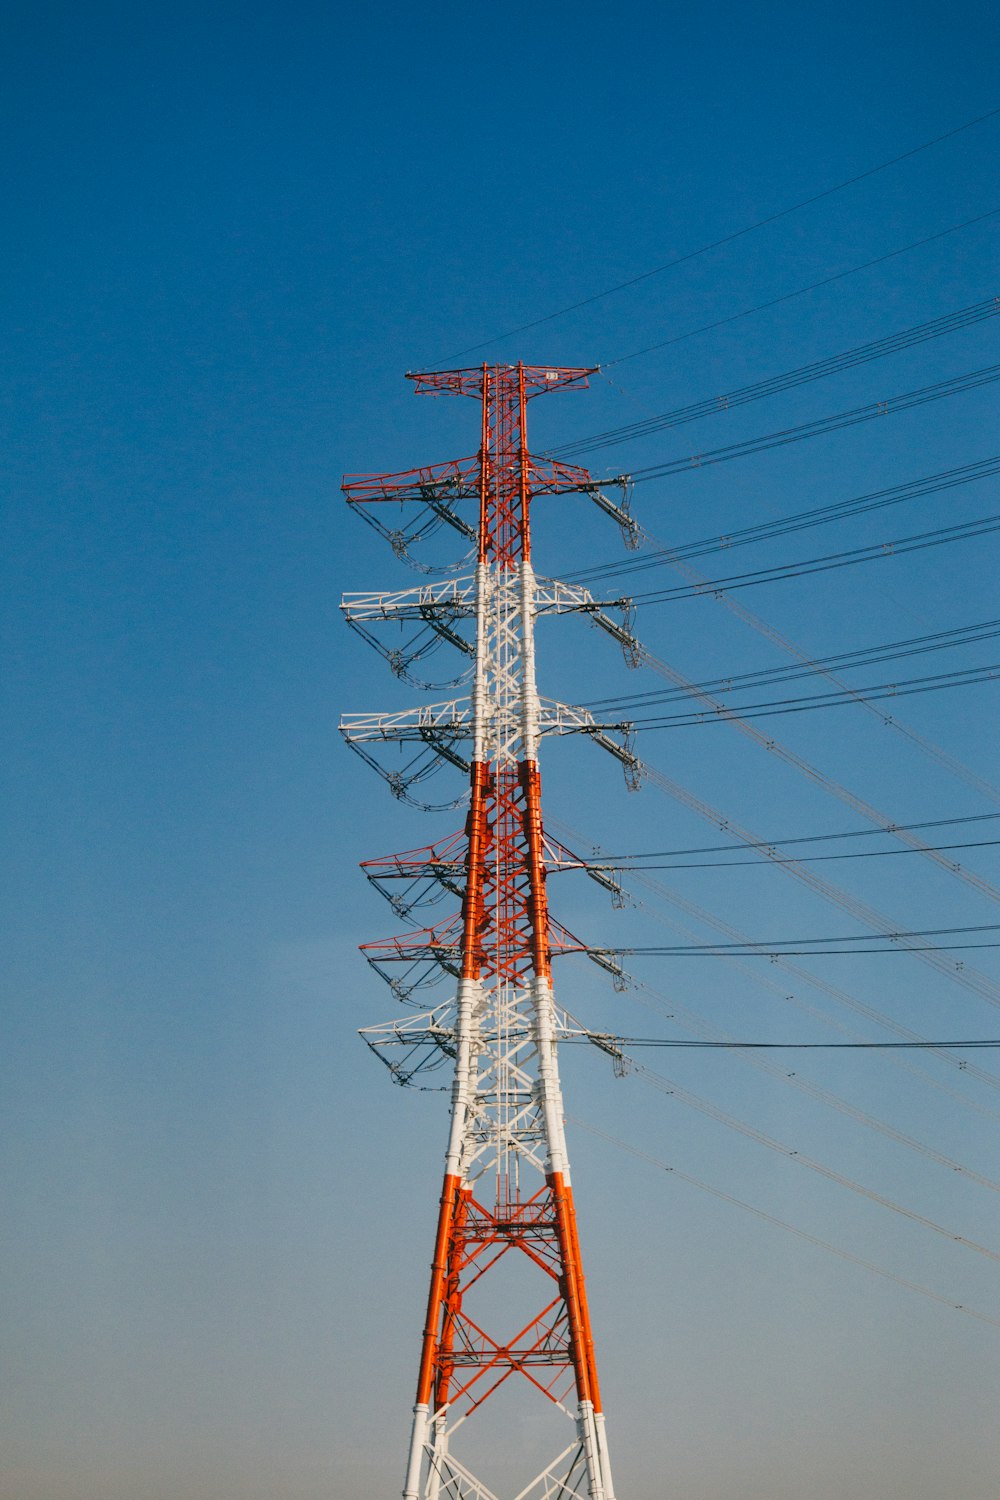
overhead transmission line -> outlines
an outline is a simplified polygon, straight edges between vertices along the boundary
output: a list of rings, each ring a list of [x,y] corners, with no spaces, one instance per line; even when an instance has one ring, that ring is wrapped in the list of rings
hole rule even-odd
[[[660,1037],[628,1037],[585,1029],[561,1031],[558,1044],[593,1045],[609,1054],[618,1064],[626,1062],[621,1053],[624,1047],[723,1050],[735,1052],[742,1061],[784,1085],[789,1086],[922,1156],[926,1160],[941,1166],[994,1193],[1000,1193],[1000,1182],[971,1168],[863,1110],[829,1089],[812,1083],[795,1073],[788,1073],[784,1065],[758,1055],[769,1051],[842,1050],[878,1050],[886,1052],[917,1049],[938,1050],[944,1047],[954,1047],[964,1051],[1000,1048],[1000,1038],[971,1039],[955,1042],[914,1040],[906,1041],[793,1042],[745,1041],[728,1036],[690,1012],[685,1012],[688,1025],[700,1034],[694,1038]]]
[[[715,717],[725,719],[742,735],[801,774],[809,781],[868,819],[880,829],[923,855],[953,877],[971,886],[992,901],[1000,904],[1000,889],[979,875],[948,859],[924,842],[917,833],[902,830],[894,820],[750,721],[754,715],[736,713],[702,689],[698,688],[674,668],[644,648],[640,648],[640,659],[660,675],[702,701]],[[852,689],[845,701],[853,700],[868,703],[870,698],[860,696],[864,690]],[[748,841],[745,829],[739,836],[744,843]]]
[[[760,730],[745,717],[731,709],[642,646],[637,644],[637,658],[686,693],[699,698],[711,710],[713,717],[726,719],[741,733],[772,754],[785,761],[811,781],[850,806],[884,830],[919,852],[955,877],[972,886],[992,900],[1000,902],[1000,890],[984,879],[951,860],[913,834],[899,832],[894,821],[770,736]],[[860,702],[882,718],[864,694],[872,689],[844,688],[837,682],[837,691],[846,695],[843,700]],[[806,874],[797,861],[791,860],[785,862],[792,873]],[[702,811],[702,806],[694,798],[691,805]],[[632,769],[638,774],[640,767],[638,761]],[[928,753],[936,752],[936,747],[927,746]],[[745,831],[741,835],[744,842],[749,841]]]
[[[1000,527],[1000,513],[967,522],[892,539],[841,552],[832,553],[745,573],[633,595],[633,603],[637,606],[655,603],[668,603],[800,577],[959,541],[971,539],[994,532]]]
[[[883,727],[887,727],[940,766],[995,804],[1000,804],[1000,789],[905,722],[895,713],[890,713],[870,702],[857,689],[851,688],[825,664],[818,662],[807,652],[723,589],[715,589],[711,597],[759,635],[836,687],[853,692],[855,701]],[[681,675],[647,651],[643,651],[643,661],[665,679],[680,686],[687,684]],[[666,564],[691,583],[702,584],[706,581],[687,561],[674,557]],[[670,550],[662,540],[642,528],[644,539],[658,549],[657,556],[666,561]],[[955,482],[970,482],[966,477]]]
[[[569,442],[547,450],[549,457],[579,456],[640,439],[662,431],[729,410],[857,367],[984,321],[1000,314],[1000,296],[994,295],[961,309],[789,371],[628,424]]]
[[[833,952],[833,946],[849,943],[869,945],[886,943],[898,945],[909,939],[940,936],[969,936],[1000,931],[1000,924],[979,924],[967,926],[930,929],[894,930],[882,933],[857,933],[824,937],[796,937],[777,939],[754,939],[744,942],[721,942],[675,945],[617,946],[597,949],[623,956],[719,956],[731,951],[743,957],[768,955],[777,951],[816,949],[818,957],[824,951]],[[853,953],[866,952],[904,952],[913,950],[897,946],[890,948],[872,948],[865,946],[842,950]],[[934,945],[929,946],[945,948],[1000,946],[996,943],[969,942]]]
[[[771,977],[776,968],[900,1039],[922,1042],[927,1038],[833,983],[828,978],[815,974],[786,956],[775,954],[768,966],[750,965],[730,951],[720,960],[755,986],[767,991],[816,1022],[852,1040],[865,1040],[835,1017],[788,990],[787,985]],[[673,994],[668,998],[642,978],[629,974],[618,983],[640,1003],[670,1021],[685,1025],[699,1035],[725,1036]],[[660,903],[665,903],[702,925],[717,930],[732,939],[749,942],[749,938],[730,923],[691,901],[649,874],[638,870],[630,872],[635,882],[646,888]],[[999,1113],[893,1052],[885,1058],[894,1067],[996,1124],[1000,1121]],[[939,1060],[992,1089],[1000,1089],[1000,1078],[938,1045],[930,1048]],[[660,905],[653,906],[626,887],[619,887],[621,899],[651,916],[654,921],[686,936],[698,936],[688,924],[666,916]],[[819,1087],[782,1073],[781,1080],[811,1094]],[[770,1065],[759,1061],[753,1064],[767,1071]],[[843,1108],[846,1101],[840,1100],[834,1107]]]
[[[779,845],[786,847],[792,845],[881,836],[889,833],[956,826],[1000,819],[1000,813],[986,813],[953,818],[926,820],[910,823],[891,824],[887,827],[856,829],[794,837],[784,836],[742,844],[744,848],[773,849]],[[740,852],[731,842],[725,845],[699,846],[674,850],[659,850],[638,854],[603,854],[602,859],[621,867],[632,861],[694,854],[724,852]]]
[[[433,362],[430,367],[434,368],[483,349],[498,341],[543,325],[588,306],[729,244],[879,174],[999,115],[998,107],[878,164],[739,229],[574,303],[453,352]]]
[[[881,417],[920,407],[929,403],[991,384],[1000,379],[1000,364],[994,364],[923,387],[784,429],[728,445],[637,469],[630,476],[632,483],[643,483],[751,455],[844,429]]]
[[[1000,1262],[1000,1252],[962,1235],[897,1202],[775,1138],[724,1110],[645,1065],[621,1053],[621,1059],[631,1073],[658,1091],[699,1112],[783,1157],[868,1200],[923,1227],[994,1261]]]
[[[586,701],[584,706],[593,709],[609,706],[628,707],[685,700],[694,692],[703,690],[727,693],[741,691],[766,684],[791,682],[815,675],[821,666],[835,666],[842,670],[877,664],[885,661],[906,659],[996,638],[1000,633],[1000,618],[978,623],[822,657],[807,665],[779,667],[726,675],[721,677],[681,684],[676,687]]]
[[[887,934],[898,930],[898,926],[882,913],[815,872],[810,871],[797,861],[787,860],[778,867],[819,895],[853,916],[875,931]],[[761,841],[756,833],[731,819],[644,760],[640,763],[642,776],[667,796],[694,812],[717,828],[722,828],[741,842],[761,848]],[[964,963],[949,959],[936,951],[919,950],[922,961],[994,1006],[1000,1007],[1000,984]],[[911,940],[902,939],[903,945],[909,947]]]
[[[606,372],[622,363],[663,349],[704,333],[711,332],[785,303],[869,269],[873,268],[997,216],[1000,209],[993,209],[913,242],[773,298],[674,335],[612,360],[603,362],[599,371],[613,384]]]
[[[867,1188],[822,1163],[801,1155],[748,1123],[729,1114],[707,1100],[683,1088],[656,1072],[639,1064],[624,1052],[615,1036],[581,1028],[578,1037],[613,1057],[617,1076],[627,1076],[634,1072],[653,1087],[784,1156],[797,1159],[801,1164],[853,1191],[938,1233],[949,1233],[942,1226]],[[1000,1183],[972,1170],[860,1110],[826,1090],[803,1085],[805,1091],[848,1114],[862,1125],[873,1127],[901,1144],[995,1192],[1000,1190]],[[992,1259],[1000,1260],[1000,1252],[956,1234],[955,1240]],[[773,1064],[763,1059],[746,1056],[745,1060],[761,1070],[790,1082]],[[574,1040],[571,1034],[562,1040]],[[722,1037],[723,1042],[734,1040]]]
[[[846,1098],[758,1053],[764,1048],[737,1049],[737,1058],[752,1068],[894,1141],[992,1191],[1000,1193],[1000,1183],[971,1168],[863,1110]],[[996,1121],[998,1116],[898,1055],[900,1051],[926,1050],[962,1069],[967,1075],[997,1083],[996,1076],[972,1065],[949,1049],[948,1044],[906,1032],[905,1028],[894,1028],[900,1035],[900,1047],[888,1044],[882,1052],[882,1058],[919,1081]],[[628,990],[639,1003],[695,1034],[696,1039],[716,1043],[732,1043],[738,1040],[672,996],[669,1000],[648,984],[629,973]],[[724,960],[753,983],[777,993],[781,999],[851,1039],[847,1042],[829,1045],[865,1048],[870,1040],[857,1035],[825,1013],[782,991],[781,987],[763,977],[759,966],[748,966],[739,959],[727,956]],[[797,967],[786,960],[775,961],[793,972]],[[648,912],[648,905],[641,899],[634,904]]]
[[[731,531],[673,546],[662,545],[640,557],[597,565],[566,575],[575,582],[588,582],[646,571],[664,566],[674,566],[687,559],[729,551],[761,541],[831,523],[973,483],[1000,473],[1000,455],[996,455],[854,497]],[[646,533],[648,541],[656,540]]]
[[[675,858],[668,863],[644,862],[646,857],[639,855],[627,856],[624,864],[599,865],[591,863],[589,868],[611,872],[623,869],[668,871],[672,870],[753,868],[760,868],[789,862],[785,857],[772,856],[764,858],[677,862]],[[857,850],[845,853],[794,856],[797,863],[823,862],[918,855],[1000,846],[1000,839],[988,839],[909,848],[880,850]],[[866,832],[877,833],[882,830],[872,829]]]
[[[560,1045],[604,1043],[625,1047],[744,1051],[805,1050],[862,1050],[935,1049],[941,1047],[965,1050],[1000,1048],[1000,1038],[934,1041],[798,1042],[745,1041],[741,1040],[715,1040],[662,1037],[639,1037],[621,1036],[612,1033],[584,1032],[579,1034],[564,1034],[558,1038]],[[1000,1191],[1000,1184],[991,1184],[995,1191]]]
[[[828,1012],[808,1002],[798,993],[788,991],[787,982],[771,977],[776,969],[894,1036],[904,1040],[925,1041],[929,1039],[837,985],[783,955],[775,955],[769,965],[748,964],[730,950],[720,961],[752,983],[826,1028],[831,1028],[851,1040],[865,1039]],[[675,909],[689,919],[737,941],[750,942],[749,937],[725,919],[686,898],[647,872],[629,871],[633,881],[647,890],[658,904],[653,905],[629,888],[620,886],[620,897],[625,903],[646,913],[657,923],[689,938],[700,936],[688,923],[665,915],[663,904]],[[669,998],[645,981],[629,973],[623,986],[637,1001],[671,1022],[684,1024],[700,1035],[724,1036],[672,993]],[[996,1124],[1000,1122],[1000,1114],[894,1053],[887,1055],[887,1061],[929,1087]],[[1000,1078],[940,1046],[932,1049],[940,1061],[994,1090],[1000,1089]]]
[[[566,1118],[576,1128],[582,1128],[598,1138],[717,1199],[751,1214],[762,1221],[779,1228],[851,1264],[859,1266],[914,1293],[987,1324],[1000,1328],[1000,1319],[966,1306],[952,1297],[944,1295],[819,1237],[674,1166],[644,1149],[637,1147],[570,1113]]]
[[[693,709],[688,712],[632,719],[629,726],[636,731],[759,719],[849,705],[861,694],[868,702],[984,684],[1000,679],[1000,662],[987,666],[868,685],[859,688],[770,700],[742,705],[719,704],[711,708]]]

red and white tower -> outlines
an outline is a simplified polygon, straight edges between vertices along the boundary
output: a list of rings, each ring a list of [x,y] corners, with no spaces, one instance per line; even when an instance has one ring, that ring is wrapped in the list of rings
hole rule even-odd
[[[533,625],[540,612],[584,611],[629,646],[631,638],[584,589],[536,577],[532,567],[530,513],[535,496],[584,490],[627,525],[627,518],[580,468],[530,457],[526,443],[526,402],[545,391],[587,385],[588,370],[503,365],[409,376],[418,390],[471,396],[481,404],[481,445],[476,457],[394,475],[346,477],[344,492],[403,552],[406,534],[390,533],[379,518],[384,502],[417,502],[431,525],[448,522],[476,542],[475,573],[394,593],[347,595],[343,607],[350,622],[371,640],[379,621],[410,621],[427,638],[455,646],[469,658],[470,695],[398,713],[344,716],[343,735],[374,765],[386,741],[416,746],[408,773],[385,774],[396,794],[407,797],[433,757],[468,770],[469,806],[464,835],[362,866],[401,915],[409,917],[424,898],[461,895],[461,910],[451,920],[363,948],[381,972],[406,1001],[430,973],[455,975],[458,993],[442,1005],[362,1033],[391,1068],[401,1083],[443,1059],[454,1059],[450,1125],[403,1496],[407,1500],[497,1500],[461,1460],[464,1421],[515,1375],[573,1422],[551,1461],[519,1490],[518,1500],[615,1500],[570,1179],[557,1051],[558,1034],[569,1024],[553,1000],[552,953],[583,947],[549,917],[545,874],[567,854],[543,834],[538,756],[541,735],[587,732],[634,769],[632,756],[613,734],[627,726],[598,724],[584,711],[538,696]],[[523,1309],[504,1303],[502,1328],[478,1310],[492,1272],[511,1257],[531,1270],[535,1292]],[[410,654],[384,651],[401,676],[423,652],[418,643]],[[478,505],[478,526],[462,518],[462,501]]]

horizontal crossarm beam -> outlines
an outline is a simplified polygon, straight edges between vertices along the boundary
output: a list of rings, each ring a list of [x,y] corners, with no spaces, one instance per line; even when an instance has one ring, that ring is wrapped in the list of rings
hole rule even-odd
[[[473,733],[472,709],[468,699],[464,698],[387,713],[342,715],[339,728],[348,743],[366,743],[376,741],[426,741],[430,732],[468,739]],[[588,733],[605,745],[608,733],[628,734],[632,726],[626,722],[601,723],[595,720],[588,710],[549,699],[541,699],[539,714],[539,733],[546,734]],[[615,753],[620,753],[620,747],[614,746]]]
[[[407,372],[406,378],[413,381],[416,394],[437,394],[448,393],[482,399],[485,374],[488,379],[494,377],[494,367],[476,367],[441,371]],[[525,394],[528,399],[551,390],[569,387],[584,389],[589,385],[589,375],[597,372],[598,367],[559,368],[523,366]]]
[[[395,502],[468,499],[478,497],[480,469],[478,457],[445,461],[403,472],[380,474],[346,474],[341,487],[351,504]]]

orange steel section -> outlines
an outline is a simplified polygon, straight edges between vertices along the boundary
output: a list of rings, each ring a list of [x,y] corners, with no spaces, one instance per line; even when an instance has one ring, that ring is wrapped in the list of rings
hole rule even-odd
[[[530,532],[529,528],[531,460],[526,447],[526,411],[529,377],[543,372],[529,370],[520,362],[516,367],[483,365],[481,374],[482,408],[479,557],[482,562],[491,560],[508,572],[521,559],[530,559]],[[575,372],[585,377],[587,372]]]
[[[443,1184],[429,1293],[416,1400],[418,1404],[429,1402],[438,1351],[438,1332],[445,1280],[450,1252],[454,1240],[455,1204],[461,1188],[460,1178],[446,1173]]]
[[[551,945],[545,876],[543,840],[540,800],[540,774],[536,762],[523,762],[519,769],[525,802],[525,849],[529,883],[529,912],[534,973],[539,976],[551,978]]]
[[[441,1197],[416,1399],[436,1410],[463,1399],[469,1412],[485,1401],[512,1373],[520,1373],[553,1402],[569,1394],[556,1388],[568,1378],[579,1399],[601,1407],[572,1190],[560,1172],[551,1172],[531,1198],[520,1200],[507,1180],[498,1181],[498,1201],[488,1208],[455,1176],[446,1174]],[[501,984],[527,988],[537,977],[550,982],[551,936],[546,890],[539,770],[535,761],[472,764],[470,775],[470,807],[466,824],[465,890],[462,913],[461,972],[464,979],[480,979],[488,991]],[[555,385],[586,384],[587,370],[550,371],[521,364],[414,376],[418,390],[445,390],[482,397],[482,424],[478,482],[480,507],[479,562],[508,572],[530,556],[531,459],[526,447],[527,398]],[[496,1343],[464,1310],[465,1293],[511,1251],[526,1255],[548,1282],[541,1310],[508,1343]]]
[[[463,921],[461,974],[463,978],[478,978],[483,962],[483,937],[486,920],[484,913],[484,889],[485,855],[489,840],[488,817],[488,793],[490,778],[488,766],[481,762],[473,762],[471,769],[470,806],[466,827],[467,841],[466,883],[462,915]]]
[[[530,561],[530,497],[529,492],[530,470],[530,459],[527,453],[526,444],[527,419],[526,414],[526,383],[523,363],[518,364],[518,431],[520,440],[518,445],[519,497],[522,555],[526,561]]]
[[[444,1316],[438,1346],[436,1364],[437,1375],[434,1406],[437,1411],[447,1403],[454,1370],[454,1344],[462,1305],[461,1262],[465,1241],[465,1228],[471,1200],[471,1190],[463,1189],[456,1198],[453,1214],[443,1301]]]
[[[596,1368],[596,1362],[580,1252],[575,1209],[571,1188],[559,1173],[551,1173],[547,1179],[554,1199],[564,1267],[563,1290],[569,1310],[573,1342],[573,1352],[579,1398],[592,1400],[596,1412],[602,1411]]]
[[[480,504],[478,550],[478,561],[482,564],[488,560],[490,540],[489,511],[488,512],[492,473],[491,450],[491,379],[489,368],[485,363],[482,369],[482,397],[481,440],[479,454],[479,488]]]

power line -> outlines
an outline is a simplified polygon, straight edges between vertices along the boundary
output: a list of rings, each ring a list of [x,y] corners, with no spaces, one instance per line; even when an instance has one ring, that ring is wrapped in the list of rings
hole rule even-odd
[[[732,951],[744,956],[791,947],[824,949],[830,946],[848,943],[867,944],[898,943],[917,938],[943,936],[967,936],[1000,931],[1000,923],[930,929],[898,930],[871,934],[857,933],[824,937],[805,937],[696,944],[640,946],[615,946],[611,948],[596,948],[600,952],[612,952],[624,956],[677,956],[689,954],[713,954]],[[945,946],[954,947],[979,945],[950,944]],[[850,951],[869,951],[867,947]]]
[[[855,701],[882,726],[891,730],[993,803],[1000,804],[1000,789],[904,722],[896,712],[889,714],[855,691]],[[824,678],[837,688],[844,688],[848,685],[826,666],[821,665],[807,652],[723,590],[716,590],[711,597],[766,640]],[[661,676],[678,686],[687,686],[683,676],[643,648],[642,660]],[[692,583],[699,584],[706,581],[689,563],[674,559],[671,568]],[[668,551],[666,544],[643,528],[646,540],[664,552]],[[776,748],[773,741],[767,741],[767,748],[773,752]],[[854,804],[854,798],[849,795],[844,800]]]
[[[684,1182],[724,1202],[748,1212],[764,1222],[780,1228],[850,1264],[859,1266],[912,1292],[985,1323],[1000,1328],[1000,1320],[970,1308],[959,1302],[840,1247],[787,1222],[768,1212],[673,1166],[645,1150],[634,1146],[570,1113],[566,1118],[576,1128],[580,1128]]]
[[[754,383],[622,426],[569,442],[548,450],[548,456],[577,456],[640,439],[658,432],[726,411],[862,365],[984,321],[1000,313],[1000,296],[993,295],[967,307],[845,351]]]
[[[881,265],[902,255],[926,246],[946,237],[1000,215],[1000,209],[994,209],[874,258],[753,306],[675,335],[610,361],[605,361],[600,367],[602,372],[635,358],[663,349],[701,334],[715,330],[772,308],[871,268]]]
[[[894,922],[880,911],[815,872],[807,871],[800,862],[783,863],[782,870],[814,892],[878,932],[887,935],[898,931]],[[731,819],[645,760],[640,763],[640,774],[661,792],[718,828],[723,828],[742,842],[760,847],[759,835]],[[918,948],[908,939],[903,939],[909,951],[917,952],[921,960],[954,983],[996,1006],[1000,1006],[1000,986],[988,976],[962,962],[947,958],[936,950]],[[840,996],[845,1002],[867,1014],[871,1011],[852,999]],[[657,883],[640,874],[638,878],[655,887]],[[881,827],[885,829],[889,821],[878,817]],[[898,1031],[888,1020],[878,1017],[881,1022]]]
[[[910,941],[905,948],[828,948],[818,951],[813,948],[748,948],[740,953],[741,959],[828,959],[832,957],[845,957],[851,954],[868,954],[872,957],[886,954],[929,953],[953,953],[971,948],[1000,948],[1000,942],[934,942],[930,944],[914,944]],[[595,948],[585,952],[657,959],[723,959],[727,955],[715,949],[698,951],[693,948]]]
[[[629,707],[661,702],[684,701],[694,692],[705,690],[736,692],[768,683],[784,683],[816,675],[817,667],[836,666],[843,670],[922,655],[994,638],[1000,634],[1000,619],[919,636],[831,655],[799,667],[786,666],[734,674],[692,683],[679,687],[617,697],[585,701],[586,708]],[[847,692],[864,691],[846,688]]]
[[[971,521],[849,550],[737,575],[729,575],[694,585],[687,585],[635,595],[634,602],[637,606],[656,603],[671,603],[724,590],[732,591],[762,584],[807,576],[860,563],[986,535],[1000,529],[1000,515],[992,515]]]
[[[809,985],[859,1011],[903,1040],[928,1043],[935,1057],[992,1088],[1000,1086],[996,1076],[963,1057],[861,1004],[850,995],[786,959],[777,959],[763,971],[759,965],[747,965],[738,957],[726,957],[722,961],[761,988],[771,992],[824,1027],[831,1027],[853,1042],[868,1041],[825,1012],[814,1007],[767,976],[773,966],[805,979]],[[813,1099],[993,1191],[1000,1192],[999,1183],[901,1131],[798,1072],[789,1072],[782,1061],[776,1063],[754,1051],[737,1053],[741,1061],[778,1082]],[[671,995],[669,1000],[645,981],[629,975],[629,991],[637,1001],[677,1025],[685,1026],[703,1040],[737,1041]],[[997,1124],[1000,1116],[987,1106],[948,1086],[936,1074],[925,1071],[893,1050],[881,1054],[882,1059],[925,1085]],[[659,883],[640,877],[641,882],[655,891]],[[676,901],[683,908],[694,912],[689,903]],[[717,919],[709,918],[715,925],[725,928]],[[642,899],[637,904],[650,911]],[[655,920],[664,920],[653,910]]]
[[[607,1033],[587,1032],[581,1035],[570,1034],[559,1037],[560,1043],[590,1043],[601,1045],[710,1050],[864,1050],[935,1049],[941,1047],[964,1050],[1000,1048],[1000,1039],[947,1040],[943,1041],[815,1042],[775,1042],[635,1037],[625,1037]]]
[[[659,1037],[637,1037],[584,1029],[578,1031],[564,1030],[555,1037],[559,1045],[595,1045],[606,1050],[629,1047],[706,1050],[757,1051],[790,1050],[893,1050],[950,1048],[964,1050],[1000,1048],[1000,1038],[949,1040],[824,1042],[785,1042],[727,1039]],[[531,1040],[533,1033],[529,1031],[510,1031],[505,1034],[513,1041]],[[1000,1184],[991,1184],[1000,1190]]]
[[[743,847],[772,849],[776,847],[853,838],[866,838],[891,833],[961,825],[999,819],[1000,813],[986,813],[953,818],[930,820],[903,824],[893,823],[887,828],[869,828],[793,837],[779,837],[774,839],[743,841]],[[671,855],[683,855],[732,851],[734,846],[730,845],[698,846],[676,850],[660,850],[638,855],[602,854],[601,860],[618,863],[625,860],[667,857]]]
[[[1000,114],[998,107],[894,157],[709,243],[588,297],[538,318],[522,324],[434,361],[433,368],[477,351],[501,340],[543,325],[677,267],[714,250],[725,246],[807,207],[821,201],[928,150]]]
[[[744,457],[847,428],[881,417],[912,409],[993,383],[1000,378],[1000,364],[994,364],[940,382],[781,430],[719,448],[638,469],[630,476],[633,483],[641,483]]]
[[[622,1060],[628,1062],[632,1071],[648,1085],[726,1126],[785,1158],[790,1159],[830,1181],[924,1227],[995,1261],[1000,1261],[1000,1252],[963,1236],[865,1186],[817,1160],[789,1146],[686,1089],[660,1074],[622,1054]]]
[[[936,674],[826,693],[733,706],[723,705],[676,714],[633,720],[630,726],[636,730],[688,726],[771,717],[848,705],[856,701],[859,693],[869,701],[908,696],[981,684],[997,680],[1000,675],[1000,662],[985,667],[964,669],[946,674]]]
[[[919,1041],[927,1038],[811,970],[776,954],[766,968],[745,963],[739,956],[723,955],[721,962],[823,1026],[830,1026],[851,1040],[865,1040],[827,1012],[816,1007],[788,988],[782,977],[786,974],[900,1039]],[[658,900],[683,913],[687,917],[740,943],[750,943],[749,936],[711,910],[703,908],[649,874],[638,870],[629,873]],[[706,1030],[706,1021],[671,994],[669,999],[643,979],[628,975],[628,987],[636,1000],[672,1022],[684,1022],[699,1034],[726,1039],[715,1027]],[[944,1083],[936,1074],[926,1072],[894,1053],[887,1058],[899,1070],[908,1072],[925,1086],[947,1095],[954,1102],[980,1114],[994,1124],[1000,1123],[1000,1114]],[[827,882],[816,882],[810,873],[792,868],[788,871],[867,922],[879,921],[884,932],[890,930],[889,919],[852,901]],[[991,1089],[1000,1089],[1000,1079],[941,1047],[935,1057]],[[659,904],[653,906],[622,888],[630,903],[647,912],[654,921],[694,938],[698,934],[684,923],[665,915]],[[941,970],[945,960],[922,956],[922,960]],[[799,1079],[793,1086],[811,1094],[814,1087]],[[567,826],[564,832],[578,840],[582,835]],[[769,1065],[759,1060],[754,1065],[769,1072]],[[741,830],[738,834],[749,842],[747,831]],[[967,978],[964,969],[958,977],[961,983]],[[835,1107],[842,1109],[845,1103],[841,1099]],[[609,858],[596,849],[595,856]],[[789,1081],[789,1074],[781,1075],[783,1081]]]
[[[895,821],[826,774],[768,733],[762,732],[755,724],[736,714],[708,694],[697,689],[669,664],[642,647],[641,659],[660,675],[677,687],[686,689],[716,714],[725,718],[729,725],[760,748],[788,764],[814,784],[839,799],[881,829],[891,832]],[[933,850],[914,834],[896,831],[893,836],[912,848],[917,848],[941,869],[1000,904],[1000,888]],[[833,678],[838,691],[845,691],[850,699],[891,723],[890,716],[882,716],[856,688],[845,688]],[[672,792],[686,799],[688,794],[670,783]],[[736,827],[737,836],[747,842],[747,831]],[[796,871],[796,862],[791,861],[788,868],[806,878],[804,871]],[[707,813],[711,811],[705,804],[698,804],[698,810]],[[636,763],[633,773],[641,774],[641,767]],[[660,774],[652,771],[654,779]]]
[[[901,1039],[924,1042],[927,1038],[822,977],[785,957],[775,955],[767,967],[746,963],[739,955],[722,955],[721,962],[824,1027],[831,1027],[850,1040],[866,1040],[825,1010],[819,1009],[788,988],[781,976],[786,974]],[[685,1024],[702,1037],[725,1040],[729,1037],[679,1000],[673,991],[669,997],[632,973],[628,977],[628,992],[639,1002],[675,1024]],[[744,934],[712,912],[703,909],[643,872],[635,872],[636,881],[661,900],[702,924],[712,927],[732,938],[748,941]],[[934,1091],[947,1094],[950,1100],[981,1115],[995,1125],[1000,1122],[1000,1114],[965,1093],[954,1090],[935,1074],[921,1069],[894,1052],[885,1055],[888,1062]],[[1000,1079],[966,1059],[940,1047],[933,1050],[937,1058],[993,1090],[1000,1088]],[[772,1064],[747,1054],[749,1064],[816,1098],[818,1086],[785,1071],[774,1072]],[[660,923],[695,937],[691,929],[630,892],[630,901]],[[842,1112],[854,1110],[842,1098],[835,1101],[823,1090],[822,1099]],[[865,1120],[883,1133],[893,1133],[894,1128],[865,1116]],[[909,1141],[909,1145],[926,1153],[931,1148]],[[779,979],[770,976],[777,969]]]
[[[589,862],[578,867],[594,870],[659,870],[724,869],[748,867],[760,868],[793,862],[788,858],[774,855],[763,859],[737,859],[675,863],[638,863],[642,856],[630,856],[630,862],[622,865]],[[807,856],[800,855],[795,857],[794,863],[841,861],[868,858],[878,858],[931,853],[999,846],[1000,840],[993,839],[909,848]],[[872,833],[881,831],[873,829]]]
[[[674,564],[687,559],[731,550],[763,540],[849,518],[972,483],[1000,472],[1000,454],[849,499],[795,513],[766,522],[671,547],[662,547],[640,558],[601,564],[566,576],[575,581],[593,581],[601,578],[616,577]]]
[[[872,1115],[826,1087],[810,1081],[798,1072],[789,1072],[784,1060],[776,1062],[763,1055],[769,1044],[739,1049],[739,1039],[727,1034],[672,997],[669,1011],[662,1002],[664,997],[630,974],[629,989],[641,992],[637,998],[673,1022],[693,1031],[699,1040],[712,1043],[736,1043],[738,1059],[776,1081],[842,1114],[931,1161],[995,1193],[1000,1193],[1000,1183],[898,1129],[887,1121]],[[831,1024],[850,1038],[852,1043],[867,1043],[869,1038],[855,1036],[826,1015],[818,1012],[762,979],[759,973],[730,958],[729,963],[758,983],[777,990],[784,1000],[794,1003],[825,1025]],[[880,1055],[914,1077],[944,1091],[963,1104],[971,1102],[964,1096],[956,1094],[924,1071],[901,1059],[894,1050]],[[909,1042],[922,1042],[939,1057],[953,1063],[968,1074],[970,1069],[968,1060],[946,1050],[944,1046],[914,1034],[902,1032]],[[615,1058],[617,1067],[625,1062],[617,1038],[580,1027],[580,1032]],[[970,1075],[997,1081],[973,1064]],[[568,1021],[580,1026],[575,1017],[567,1016]],[[984,1110],[985,1115],[995,1120],[992,1111]],[[797,1045],[776,1043],[777,1047]]]

